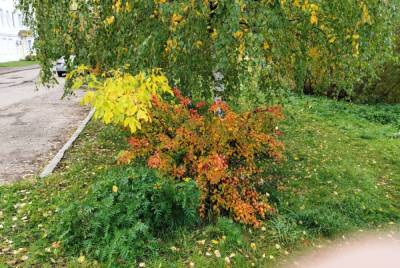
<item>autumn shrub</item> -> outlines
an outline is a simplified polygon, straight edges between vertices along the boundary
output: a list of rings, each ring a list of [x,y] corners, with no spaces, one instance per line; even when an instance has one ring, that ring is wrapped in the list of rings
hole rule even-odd
[[[214,218],[220,215],[228,214],[237,221],[255,226],[259,225],[259,220],[265,217],[272,209],[266,200],[258,194],[254,186],[262,176],[262,170],[258,164],[260,159],[280,160],[283,144],[276,139],[280,133],[276,123],[283,118],[280,106],[262,107],[248,111],[235,111],[226,103],[220,100],[215,101],[212,105],[208,105],[203,101],[195,103],[189,98],[182,95],[178,89],[171,90],[168,80],[160,70],[154,70],[148,74],[142,73],[133,76],[124,70],[107,72],[99,76],[94,75],[89,67],[81,66],[68,75],[74,89],[86,84],[89,89],[82,101],[96,108],[95,118],[101,118],[105,124],[114,124],[127,129],[134,135],[129,140],[130,150],[121,152],[118,160],[122,163],[129,163],[138,158],[145,158],[149,167],[159,170],[163,175],[173,177],[177,182],[194,180],[201,191],[200,214],[203,218]]]
[[[195,181],[200,190],[200,204],[199,211],[202,218],[212,218],[222,215],[229,215],[239,222],[255,226],[273,210],[264,196],[258,193],[255,188],[256,182],[261,179],[261,169],[258,164],[260,159],[280,160],[282,156],[283,144],[276,139],[280,133],[277,127],[277,122],[283,118],[280,106],[262,107],[246,112],[236,112],[225,102],[217,101],[210,105],[203,102],[195,103],[190,99],[181,95],[180,90],[174,89],[175,98],[165,102],[161,98],[153,97],[152,102],[153,107],[150,112],[151,124],[146,124],[128,140],[131,149],[121,153],[119,159],[120,163],[128,163],[139,158],[145,158],[149,167],[173,177],[178,181]]]
[[[107,172],[98,178],[98,182],[91,186],[89,192],[82,200],[78,200],[66,207],[59,209],[59,223],[55,228],[55,239],[60,239],[67,250],[77,255],[79,254],[108,263],[114,267],[120,264],[132,265],[132,261],[136,261],[157,253],[159,238],[163,238],[179,228],[190,228],[200,222],[197,209],[199,204],[199,192],[195,183],[191,181],[185,182],[178,182],[169,178],[157,176],[155,172],[145,167],[136,166],[134,167],[120,167]]]

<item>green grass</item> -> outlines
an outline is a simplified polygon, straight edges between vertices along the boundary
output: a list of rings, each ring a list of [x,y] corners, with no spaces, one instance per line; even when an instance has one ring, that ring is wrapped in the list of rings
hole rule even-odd
[[[193,231],[182,230],[159,242],[159,253],[144,260],[146,267],[187,267],[192,262],[198,267],[224,267],[227,255],[235,267],[248,267],[253,264],[258,267],[269,267],[285,261],[298,252],[347,233],[370,229],[374,230],[400,224],[400,139],[393,138],[393,134],[400,131],[400,105],[394,106],[383,105],[369,106],[338,102],[321,98],[290,97],[285,105],[286,119],[279,128],[284,132],[282,139],[286,145],[286,160],[279,164],[269,164],[270,173],[259,190],[267,192],[277,211],[260,230],[253,230],[223,218],[218,223],[200,227]],[[102,265],[87,258],[80,264],[77,256],[72,256],[57,243],[58,238],[53,236],[51,231],[57,223],[56,217],[62,207],[71,202],[79,202],[87,193],[90,185],[100,178],[107,170],[116,165],[116,155],[123,147],[126,134],[113,127],[105,127],[97,122],[92,122],[62,162],[57,172],[46,180],[33,180],[0,187],[0,264],[30,267],[35,265],[43,267],[61,266],[78,267],[97,267]]]
[[[0,63],[0,68],[3,67],[24,67],[37,64],[39,63],[36,61],[31,61],[21,60],[19,61],[13,61]]]

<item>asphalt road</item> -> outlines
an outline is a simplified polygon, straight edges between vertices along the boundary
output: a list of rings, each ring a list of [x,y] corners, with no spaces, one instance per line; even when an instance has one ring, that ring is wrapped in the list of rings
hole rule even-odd
[[[0,184],[13,182],[37,174],[65,143],[86,116],[88,109],[79,105],[81,93],[67,99],[61,99],[63,92],[64,78],[59,79],[59,84],[50,88],[44,87],[37,88],[36,83],[38,78],[39,70],[35,69],[0,75]]]

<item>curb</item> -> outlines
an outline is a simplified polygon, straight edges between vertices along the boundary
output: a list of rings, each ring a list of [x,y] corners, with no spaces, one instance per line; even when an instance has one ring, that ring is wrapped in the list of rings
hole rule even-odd
[[[82,122],[78,128],[70,138],[58,152],[50,162],[42,171],[39,176],[40,178],[44,178],[50,175],[55,169],[64,156],[65,152],[69,149],[80,134],[85,128],[92,118],[96,109],[93,108]]]
[[[23,71],[38,69],[42,68],[41,67],[36,65],[36,67],[34,64],[34,66],[23,68],[19,68],[11,69],[7,71],[2,72],[1,69],[2,68],[4,68],[2,67],[0,67],[0,76],[6,74],[7,74]],[[3,67],[5,68],[7,68],[7,67]]]

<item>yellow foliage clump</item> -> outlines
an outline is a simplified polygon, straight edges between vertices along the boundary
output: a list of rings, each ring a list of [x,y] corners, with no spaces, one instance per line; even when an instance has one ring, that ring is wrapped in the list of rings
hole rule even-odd
[[[68,78],[74,77],[73,89],[78,89],[86,82],[88,86],[89,90],[82,99],[82,104],[85,105],[89,104],[96,109],[94,117],[101,120],[106,124],[111,124],[120,125],[129,129],[131,133],[135,133],[139,129],[141,129],[142,123],[151,121],[150,114],[150,110],[152,106],[151,101],[154,98],[160,99],[163,93],[172,94],[172,90],[165,75],[158,69],[153,69],[149,75],[142,72],[136,75],[120,72],[122,71],[112,71],[108,74],[103,74],[102,77],[98,77],[93,74],[88,74],[83,79],[82,75],[75,77],[76,74],[81,74],[89,69],[81,66],[71,73]]]

